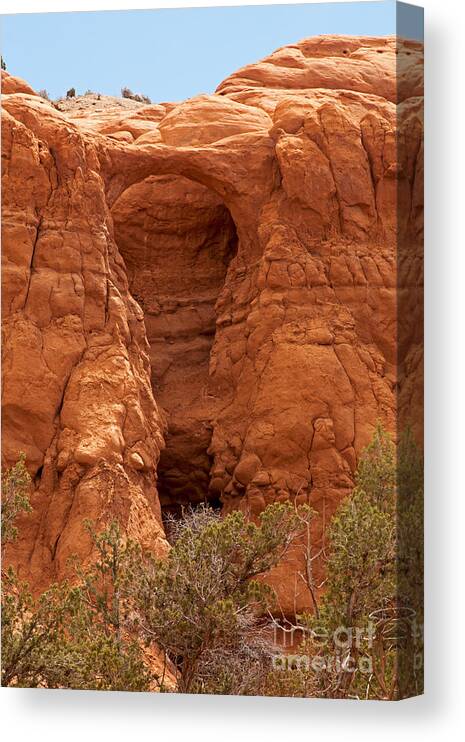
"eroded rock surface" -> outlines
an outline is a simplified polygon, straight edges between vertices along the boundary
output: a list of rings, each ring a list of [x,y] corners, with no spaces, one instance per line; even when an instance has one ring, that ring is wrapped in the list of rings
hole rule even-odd
[[[224,285],[227,268],[237,249],[236,231],[229,212],[219,197],[205,186],[183,177],[166,175],[151,177],[128,188],[114,204],[112,210],[116,240],[126,265],[131,293],[143,310],[150,349],[153,388],[155,397],[167,414],[166,447],[162,453],[159,465],[159,490],[162,506],[176,512],[181,506],[202,502],[209,491],[211,459],[207,452],[211,441],[212,420],[219,400],[212,397],[208,390],[210,353],[215,336],[216,322],[215,304]]]
[[[4,455],[10,464],[24,449],[36,480],[36,513],[21,549],[20,564],[38,575],[62,574],[64,557],[81,546],[81,518],[127,511],[134,532],[163,545],[155,473],[165,508],[208,499],[228,511],[239,507],[255,517],[272,501],[310,502],[320,515],[314,527],[314,542],[321,545],[327,520],[352,486],[357,459],[379,420],[395,434],[401,417],[419,429],[421,350],[422,130],[422,46],[389,38],[317,37],[279,50],[265,60],[238,71],[220,85],[216,93],[173,104],[134,105],[129,111],[110,104],[99,111],[88,105],[60,112],[36,97],[14,93],[3,97],[4,172]],[[302,556],[298,549],[273,574],[284,613],[292,613],[309,605],[309,594],[299,575]]]
[[[16,94],[4,97],[2,117],[3,367],[3,459],[11,465],[23,450],[36,486],[32,499],[33,515],[26,517],[15,553],[24,571],[38,586],[66,573],[68,557],[75,553],[84,559],[91,549],[82,527],[85,517],[99,524],[118,516],[132,535],[156,549],[166,548],[156,488],[156,471],[163,440],[163,424],[151,390],[149,353],[142,310],[130,295],[124,263],[114,241],[112,220],[106,204],[95,149],[79,135],[79,131],[45,101],[28,95]]]

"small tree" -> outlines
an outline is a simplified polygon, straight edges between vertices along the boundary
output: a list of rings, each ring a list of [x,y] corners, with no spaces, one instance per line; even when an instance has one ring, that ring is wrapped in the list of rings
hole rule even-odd
[[[262,616],[274,597],[271,589],[259,578],[282,558],[299,528],[299,522],[290,504],[277,504],[268,507],[262,514],[258,525],[248,521],[241,512],[235,512],[223,518],[215,511],[207,507],[189,512],[172,530],[173,546],[166,560],[148,559],[141,564],[140,555],[135,556],[130,582],[141,628],[148,640],[156,643],[176,669],[179,692],[217,692],[240,693],[253,692],[264,677],[257,669],[270,663],[271,645],[265,636],[265,628]],[[257,671],[253,680],[252,666]]]
[[[1,65],[1,70],[6,70],[6,64],[3,58],[3,56],[1,56],[0,67]]]
[[[54,586],[35,599],[27,584],[18,580],[11,568],[2,575],[2,621],[1,625],[2,645],[2,686],[12,685],[19,687],[37,687],[41,686],[60,687],[49,682],[50,677],[56,677],[55,664],[65,640],[64,630],[66,607],[66,588]]]
[[[117,525],[113,523],[98,536],[88,524],[97,553],[95,562],[89,570],[78,572],[78,583],[72,587],[67,584],[55,585],[36,598],[31,593],[27,584],[18,580],[13,570],[9,570],[3,577],[2,608],[2,684],[23,687],[38,687],[107,690],[148,690],[153,679],[144,659],[141,644],[125,630],[125,612],[120,590],[120,582],[123,571],[126,548]]]
[[[59,630],[62,623],[63,607],[60,590],[55,587],[45,593],[36,601],[33,597],[27,584],[20,581],[11,567],[7,569],[2,568],[2,620],[1,625],[2,647],[2,685],[19,685],[25,687],[33,687],[43,683],[44,672],[51,663],[56,649]],[[29,497],[31,479],[25,464],[25,454],[21,453],[17,463],[2,474],[1,527],[2,557],[5,545],[15,541],[17,537],[16,521],[21,512],[31,512]]]
[[[16,464],[2,474],[1,501],[1,538],[2,550],[6,543],[16,540],[17,534],[16,520],[21,512],[31,512],[31,506],[29,500],[29,495],[31,484],[31,478],[27,470],[25,462],[26,458],[24,453],[21,453]]]
[[[85,570],[77,566],[78,583],[67,592],[67,615],[66,640],[61,647],[61,654],[55,661],[55,667],[58,671],[56,678],[49,677],[55,686],[62,684],[65,676],[66,687],[101,690],[119,690],[140,691],[149,690],[153,679],[144,657],[141,643],[127,628],[129,607],[122,592],[122,585],[125,578],[128,547],[117,522],[113,522],[98,534],[89,520],[84,525],[91,537],[95,552],[91,567]]]
[[[378,424],[371,442],[362,454],[356,473],[356,485],[351,496],[342,503],[329,526],[326,588],[316,616],[305,616],[304,621],[313,633],[303,646],[310,658],[328,653],[334,661],[319,674],[320,694],[332,697],[367,697],[387,699],[407,694],[417,680],[413,675],[412,634],[415,630],[411,618],[421,622],[422,589],[415,589],[422,566],[422,462],[409,431],[403,435],[397,447],[389,435]],[[364,675],[359,669],[363,660],[372,671]],[[400,667],[407,657],[409,671],[400,672]]]
[[[55,585],[37,597],[33,595],[27,583],[20,580],[11,567],[2,572],[2,684],[23,687],[60,687],[125,690],[146,690],[150,688],[151,676],[143,659],[140,643],[125,631],[120,585],[125,563],[126,546],[117,525],[112,524],[100,534],[96,534],[89,523],[87,524],[96,552],[96,560],[88,571],[77,570],[77,584],[71,587],[66,583]],[[25,455],[21,454],[17,463],[2,475],[2,548],[17,537],[16,517],[23,511],[30,512],[29,493],[31,481],[25,465]]]
[[[356,471],[356,486],[352,497],[356,497],[361,493],[364,500],[383,512],[393,513],[397,503],[396,499],[398,478],[397,452],[396,447],[389,433],[384,430],[380,423],[378,423],[371,441],[362,454]]]

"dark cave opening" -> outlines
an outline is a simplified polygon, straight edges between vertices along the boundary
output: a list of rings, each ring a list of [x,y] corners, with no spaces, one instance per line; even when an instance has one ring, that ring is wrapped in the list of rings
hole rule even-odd
[[[209,493],[211,458],[207,452],[211,441],[213,420],[218,402],[209,391],[209,363],[216,330],[216,316],[215,305],[224,285],[228,266],[237,253],[238,241],[235,224],[221,197],[206,187],[183,176],[150,176],[126,190],[112,208],[116,241],[126,265],[131,292],[144,311],[152,371],[152,386],[156,400],[167,415],[166,448],[162,451],[158,467],[158,489],[162,512],[177,516],[185,507],[207,502],[217,509],[222,508],[217,493]]]
[[[43,471],[43,465],[41,465],[37,470],[34,476],[34,482],[37,487],[40,483]]]

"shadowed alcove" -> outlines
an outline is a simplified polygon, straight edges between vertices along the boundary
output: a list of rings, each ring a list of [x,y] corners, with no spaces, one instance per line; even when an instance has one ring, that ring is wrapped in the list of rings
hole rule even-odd
[[[162,452],[158,468],[158,486],[161,505],[165,512],[178,512],[182,506],[208,500],[211,460],[207,452],[211,439],[215,401],[208,391],[210,353],[215,335],[216,316],[215,304],[223,287],[228,266],[237,251],[236,229],[229,211],[219,196],[204,185],[177,175],[149,176],[125,190],[112,206],[116,242],[125,261],[131,293],[143,310],[150,349],[152,387],[157,402],[165,412],[167,425],[166,447]],[[212,505],[220,505],[210,498]]]

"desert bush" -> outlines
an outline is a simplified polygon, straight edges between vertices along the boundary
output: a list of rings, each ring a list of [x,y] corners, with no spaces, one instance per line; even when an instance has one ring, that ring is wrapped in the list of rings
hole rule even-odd
[[[94,547],[94,559],[90,568],[83,570],[75,560],[77,583],[66,591],[66,619],[65,638],[60,647],[60,653],[54,659],[55,678],[50,671],[47,678],[49,685],[86,689],[143,691],[149,689],[152,681],[151,673],[145,662],[141,643],[136,636],[127,631],[127,606],[121,589],[126,570],[127,545],[116,522],[111,523],[102,532],[97,533],[89,521],[84,526],[89,533]]]
[[[66,93],[66,98],[74,98],[76,95],[76,91],[74,87],[71,87]]]
[[[85,524],[93,544],[94,560],[86,570],[76,562],[74,584],[55,585],[40,596],[33,596],[26,583],[20,581],[10,567],[2,578],[2,681],[4,685],[139,690],[157,687],[166,691],[165,670],[155,676],[146,662],[146,650],[160,649],[179,692],[373,698],[391,699],[422,690],[422,670],[412,669],[412,657],[422,653],[422,639],[412,635],[412,624],[422,624],[422,541],[423,495],[422,459],[409,430],[396,445],[379,425],[371,442],[360,458],[353,492],[339,507],[329,526],[324,554],[315,551],[310,538],[313,510],[281,503],[268,506],[255,524],[238,511],[225,516],[207,506],[185,511],[179,520],[169,519],[166,529],[172,546],[167,557],[160,560],[125,538],[117,523],[111,523],[99,534],[89,522]],[[277,667],[272,637],[274,594],[261,577],[283,558],[296,536],[307,536],[305,579],[313,595],[313,613],[297,617],[306,634],[298,653],[306,661],[295,667]],[[29,510],[30,480],[22,454],[17,464],[4,474],[2,482],[2,546],[16,539],[18,515]],[[318,599],[319,586],[314,584],[312,561],[316,556],[327,559],[324,595]],[[360,672],[361,662],[371,671]]]
[[[13,467],[2,473],[1,496],[1,536],[2,552],[6,543],[16,540],[17,534],[16,520],[21,512],[31,512],[31,507],[29,499],[29,495],[31,484],[31,478],[26,467],[26,457],[24,453],[21,453],[17,462]]]
[[[326,571],[326,584],[317,615],[301,617],[311,632],[301,648],[311,662],[317,656],[329,655],[334,661],[319,674],[319,694],[331,697],[348,697],[389,699],[417,691],[420,680],[413,670],[414,653],[421,650],[420,646],[413,648],[417,627],[422,621],[422,590],[417,589],[418,576],[422,570],[422,504],[423,496],[422,461],[410,432],[405,433],[397,446],[379,424],[371,442],[362,455],[356,472],[356,485],[350,497],[341,504],[329,526]],[[401,676],[399,666],[405,660],[410,665]],[[365,674],[359,670],[362,666],[372,669]],[[325,639],[323,648],[318,640]],[[354,670],[348,670],[349,660]]]
[[[151,104],[151,99],[147,96],[141,94],[135,93],[127,87],[121,87],[121,93],[122,97],[136,101],[142,103]]]
[[[183,519],[170,524],[172,549],[164,561],[143,553],[139,546],[124,538],[117,523],[112,523],[100,533],[96,533],[91,523],[85,523],[93,544],[95,557],[91,566],[85,570],[75,561],[76,577],[73,584],[54,585],[37,598],[10,568],[2,583],[2,681],[4,685],[126,690],[146,690],[157,684],[161,690],[166,690],[164,672],[159,678],[151,672],[145,660],[145,645],[159,648],[177,679],[177,690],[184,692],[249,694],[263,692],[270,669],[273,650],[269,628],[262,615],[273,602],[273,591],[258,579],[283,556],[300,525],[292,506],[280,504],[271,506],[263,513],[258,524],[251,523],[239,512],[221,518],[218,512],[206,507],[186,512]],[[5,473],[2,506],[6,515],[2,532],[9,541],[16,537],[15,519],[20,512],[30,507],[26,492],[30,484],[23,456],[17,465]]]
[[[12,568],[4,568],[3,561],[5,546],[17,539],[17,520],[21,512],[31,512],[29,497],[31,479],[26,467],[25,453],[21,453],[19,459],[15,465],[2,473],[1,524],[2,568],[1,652],[2,668],[2,685],[20,685],[27,687],[39,685],[43,679],[42,671],[52,662],[59,629],[62,624],[62,612],[59,588],[53,588],[45,593],[36,601],[33,597],[27,584],[20,581]]]
[[[171,529],[173,544],[168,557],[163,560],[150,559],[142,560],[136,551],[128,585],[139,617],[139,624],[147,640],[155,642],[175,668],[180,692],[254,693],[265,675],[259,668],[268,670],[272,649],[270,640],[266,638],[266,627],[261,617],[273,601],[273,591],[258,578],[280,560],[288,548],[299,527],[295,512],[290,504],[274,504],[262,512],[258,525],[248,521],[241,512],[234,512],[221,519],[218,512],[206,507],[189,511]]]
[[[48,677],[53,671],[58,649],[63,640],[64,612],[65,601],[63,599],[65,588],[53,587],[35,599],[26,583],[20,581],[12,569],[7,569],[2,575],[2,617],[1,632],[2,686],[36,687],[47,684]]]
[[[112,524],[98,536],[87,523],[97,554],[91,569],[85,571],[77,570],[75,584],[71,586],[66,582],[54,586],[38,596],[33,595],[27,583],[20,580],[11,566],[2,571],[1,677],[3,685],[22,687],[57,687],[126,690],[148,690],[152,678],[144,662],[140,642],[124,631],[120,583],[124,565],[125,546],[116,524]],[[30,478],[25,465],[25,457],[22,453],[18,462],[2,475],[2,553],[6,544],[15,540],[17,535],[16,521],[21,511],[30,511],[29,496]]]
[[[2,684],[20,687],[38,687],[107,690],[149,690],[152,677],[144,659],[141,643],[124,630],[117,583],[120,575],[119,559],[121,546],[114,525],[99,535],[97,559],[93,568],[74,587],[64,583],[52,587],[37,597],[33,596],[27,584],[19,580],[11,569],[3,576],[2,605]]]

